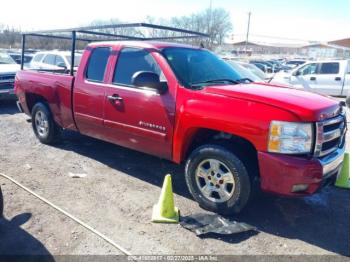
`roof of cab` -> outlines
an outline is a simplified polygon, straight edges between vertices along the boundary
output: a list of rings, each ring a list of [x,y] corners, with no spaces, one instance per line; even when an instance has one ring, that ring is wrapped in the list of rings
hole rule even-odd
[[[189,48],[196,49],[200,49],[200,47],[193,46],[184,44],[165,42],[153,41],[106,41],[101,42],[94,42],[89,44],[88,47],[94,48],[102,46],[118,46],[120,45],[125,46],[129,46],[143,48],[149,48],[160,49],[168,47]]]

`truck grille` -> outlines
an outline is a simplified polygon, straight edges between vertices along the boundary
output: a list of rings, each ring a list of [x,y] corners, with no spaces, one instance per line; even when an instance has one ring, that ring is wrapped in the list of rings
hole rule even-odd
[[[345,142],[346,124],[346,120],[345,115],[339,115],[339,116],[325,120],[326,121],[318,122],[316,124],[316,133],[315,156],[317,157],[322,157],[327,155],[331,153],[344,146]]]
[[[14,86],[15,74],[7,74],[3,75],[0,75],[0,89],[13,89]]]

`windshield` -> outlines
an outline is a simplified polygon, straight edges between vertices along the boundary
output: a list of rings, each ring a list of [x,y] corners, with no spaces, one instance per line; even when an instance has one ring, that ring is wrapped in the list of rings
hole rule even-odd
[[[262,80],[255,74],[236,62],[231,60],[228,60],[226,61],[229,65],[233,66],[231,67],[243,77],[241,78],[248,78],[255,82],[258,81]]]
[[[4,53],[0,53],[0,64],[16,64],[16,63],[8,54]]]
[[[245,76],[236,71],[228,64],[207,50],[186,48],[165,48],[162,52],[179,80],[184,86],[189,87],[195,85],[208,83],[215,84],[215,80],[229,80],[232,82],[238,81],[245,77]],[[219,85],[226,81],[217,81]]]
[[[74,61],[75,59],[74,63],[74,67],[78,67],[80,63],[82,56],[81,54],[75,54],[75,58]],[[71,55],[67,55],[66,58],[70,65],[71,59]]]
[[[267,78],[264,72],[256,66],[252,64],[248,64],[249,63],[245,64],[242,64],[242,66],[246,68],[256,75],[262,80],[266,79]]]

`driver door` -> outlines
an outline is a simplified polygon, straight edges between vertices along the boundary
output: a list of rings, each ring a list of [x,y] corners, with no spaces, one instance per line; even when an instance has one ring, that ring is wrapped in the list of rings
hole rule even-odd
[[[318,64],[316,63],[310,63],[301,67],[295,71],[293,73],[291,77],[290,83],[297,88],[300,89],[307,91],[315,92],[316,90],[315,89],[317,85],[317,74]]]
[[[115,68],[111,70],[111,74],[109,82],[105,89],[105,109],[104,116],[105,136],[111,141],[120,145],[168,159],[170,159],[172,154],[172,141],[175,116],[175,86],[167,81],[159,64],[156,59],[157,53],[153,54],[145,49],[130,47],[126,47],[115,53],[114,62]],[[157,90],[147,90],[134,86],[132,82],[132,77],[135,73],[142,71],[154,72],[160,76],[160,80],[166,85],[168,85],[168,91],[163,94],[159,94]],[[161,57],[158,53],[158,59]]]

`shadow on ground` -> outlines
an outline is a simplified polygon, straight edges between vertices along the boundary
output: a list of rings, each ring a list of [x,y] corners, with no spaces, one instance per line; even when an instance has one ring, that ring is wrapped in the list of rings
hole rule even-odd
[[[13,259],[8,261],[14,261],[12,256],[19,256],[18,258],[22,257],[24,261],[38,261],[38,257],[40,261],[55,261],[51,255],[41,242],[35,238],[26,231],[21,228],[21,225],[27,222],[31,217],[31,213],[24,213],[16,216],[9,220],[3,217],[0,217],[0,259],[5,259],[6,262],[6,255]]]
[[[17,107],[15,98],[11,100],[0,100],[0,115],[3,114],[15,114],[20,113],[20,112]]]
[[[323,188],[322,192],[306,198],[284,198],[266,195],[262,195],[251,203],[240,215],[231,218],[238,221],[247,223],[257,227],[259,231],[290,239],[297,239],[341,255],[350,255],[350,222],[349,218],[350,210],[350,192],[332,187]],[[187,198],[191,198],[186,186],[183,175],[183,167],[164,160],[81,135],[73,132],[65,132],[63,135],[64,141],[56,147],[66,150],[72,151],[98,161],[112,168],[130,175],[148,183],[161,187],[165,173],[170,173],[173,177],[173,186],[175,193]],[[238,235],[220,237],[221,240],[231,243],[238,243],[256,234],[246,232]],[[216,234],[208,237],[219,238]]]
[[[0,187],[0,261],[42,261],[49,262],[54,261],[52,256],[40,241],[35,238],[30,234],[26,231],[21,228],[21,226],[30,220],[32,215],[29,213],[23,213],[16,216],[9,220],[4,217],[3,210],[4,202],[2,192]]]

